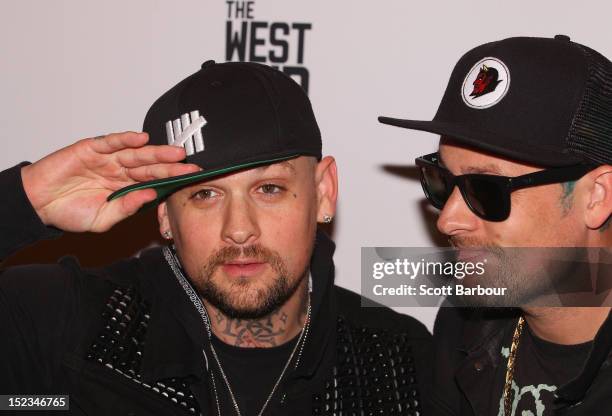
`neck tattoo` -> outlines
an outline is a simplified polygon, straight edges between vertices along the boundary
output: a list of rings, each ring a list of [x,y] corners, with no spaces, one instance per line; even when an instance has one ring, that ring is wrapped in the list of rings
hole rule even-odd
[[[263,348],[276,346],[280,344],[279,339],[285,338],[287,331],[287,315],[284,311],[280,310],[275,311],[266,317],[259,319],[245,320],[228,318],[216,309],[212,314],[214,316],[213,325],[213,333],[224,342],[228,344],[240,347],[254,347]]]
[[[287,311],[285,307],[281,307],[263,318],[255,319],[244,319],[230,318],[213,306],[206,303],[207,312],[211,315],[212,331],[220,340],[227,344],[247,348],[266,348],[278,346],[292,339],[304,325],[307,313],[309,301],[308,289],[304,287],[297,289],[304,293],[300,301],[298,314],[294,314]]]

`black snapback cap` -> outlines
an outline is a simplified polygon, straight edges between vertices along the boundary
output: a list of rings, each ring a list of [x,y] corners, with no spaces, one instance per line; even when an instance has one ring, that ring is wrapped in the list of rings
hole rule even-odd
[[[135,190],[150,188],[156,189],[158,202],[179,188],[198,181],[244,169],[273,163],[307,154],[321,160],[321,135],[309,99],[301,87],[288,76],[277,70],[265,65],[247,62],[235,62],[217,63],[207,60],[200,70],[180,82],[165,93],[152,105],[145,118],[143,131],[149,133],[149,145],[177,145],[185,148],[187,155],[184,162],[199,165],[203,170],[193,173],[134,184],[118,190],[108,196],[109,201]]]
[[[598,52],[570,40],[568,36],[558,35],[552,38],[515,37],[478,46],[461,57],[454,69],[438,110],[432,121],[423,121],[378,117],[381,123],[448,136],[475,148],[527,163],[548,167],[561,167],[580,163],[599,164],[612,164],[612,63]]]

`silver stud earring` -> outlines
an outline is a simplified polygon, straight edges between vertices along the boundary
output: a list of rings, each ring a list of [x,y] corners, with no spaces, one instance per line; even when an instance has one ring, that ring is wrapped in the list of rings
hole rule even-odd
[[[324,215],[323,220],[324,223],[328,224],[332,222],[333,217],[328,215]]]
[[[172,237],[172,233],[168,230],[163,232],[163,237],[166,239],[171,239]]]

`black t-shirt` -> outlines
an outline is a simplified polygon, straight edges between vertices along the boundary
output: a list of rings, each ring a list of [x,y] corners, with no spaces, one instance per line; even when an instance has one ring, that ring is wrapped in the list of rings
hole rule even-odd
[[[279,346],[267,348],[246,348],[233,346],[225,343],[212,334],[212,341],[224,371],[228,379],[241,412],[242,416],[256,416],[259,412],[270,394],[299,338],[299,334],[290,341]],[[220,374],[216,361],[212,358],[212,366],[215,376],[217,390],[223,414],[230,416],[236,414],[226,385]],[[279,401],[279,386],[271,401]],[[283,380],[290,374],[293,368],[293,364],[286,370]],[[264,413],[269,414],[270,403]],[[295,362],[295,355],[292,361]]]
[[[561,345],[546,341],[535,336],[526,324],[519,343],[512,386],[513,392],[513,410],[512,415],[520,416],[524,415],[543,416],[553,415],[553,403],[557,389],[577,376],[581,371],[591,349],[593,343],[589,342],[575,345]],[[501,353],[503,358],[497,379],[499,381],[497,391],[499,400],[492,402],[493,409],[492,415],[504,416],[503,391],[507,361],[510,349],[511,339],[507,339]]]

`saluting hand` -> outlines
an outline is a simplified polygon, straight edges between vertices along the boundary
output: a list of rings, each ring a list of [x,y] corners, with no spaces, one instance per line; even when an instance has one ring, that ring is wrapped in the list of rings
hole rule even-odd
[[[44,224],[54,226],[65,231],[76,232],[105,232],[117,223],[138,211],[142,205],[155,199],[157,193],[152,189],[145,189],[131,192],[120,198],[107,202],[107,197],[116,190],[134,183],[186,174],[200,170],[198,165],[178,163],[185,158],[185,150],[181,147],[167,145],[161,146],[147,146],[148,137],[147,133],[123,132],[92,138],[84,139],[53,153],[30,165],[23,167],[21,171],[24,188],[31,203]]]

